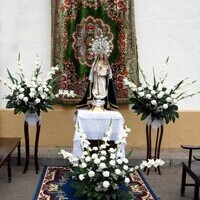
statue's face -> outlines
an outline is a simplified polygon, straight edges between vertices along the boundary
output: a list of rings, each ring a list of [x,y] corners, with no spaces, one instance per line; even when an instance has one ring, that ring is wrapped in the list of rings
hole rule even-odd
[[[103,53],[102,55],[101,53],[99,57],[102,61],[104,58]]]

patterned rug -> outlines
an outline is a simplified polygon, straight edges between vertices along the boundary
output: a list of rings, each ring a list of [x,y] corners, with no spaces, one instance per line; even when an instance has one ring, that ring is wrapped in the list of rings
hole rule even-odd
[[[33,200],[84,200],[82,199],[73,197],[74,193],[74,189],[71,186],[71,181],[69,175],[68,177],[69,168],[65,167],[49,166],[45,166],[44,168],[34,195]],[[133,200],[156,200],[158,199],[149,185],[142,175],[140,171],[138,171],[132,174],[131,173],[130,191],[133,197]]]

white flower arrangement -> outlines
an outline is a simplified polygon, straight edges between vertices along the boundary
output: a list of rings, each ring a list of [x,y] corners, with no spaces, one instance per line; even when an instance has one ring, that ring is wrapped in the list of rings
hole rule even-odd
[[[7,71],[9,76],[9,80],[5,79],[1,79],[0,82],[1,82],[6,86],[7,86],[10,91],[10,93],[4,98],[8,100],[8,101],[6,105],[6,108],[14,108],[14,114],[21,113],[21,112],[26,113],[36,113],[39,115],[41,110],[47,112],[49,108],[53,110],[52,105],[55,97],[53,93],[54,85],[55,87],[55,72],[59,69],[56,65],[56,67],[51,67],[50,72],[47,73],[47,77],[43,80],[39,77],[41,68],[40,63],[38,56],[36,57],[34,70],[30,80],[29,81],[26,77],[25,79],[24,69],[21,63],[20,57],[19,53],[17,64],[20,72],[19,75],[18,73],[19,77],[18,79],[13,76],[7,68]]]
[[[157,160],[152,159],[148,159],[148,161],[142,161],[142,163],[140,165],[140,169],[144,169],[145,167],[150,168],[153,166],[155,168],[159,167],[157,166],[162,166],[166,163],[161,159],[155,159]]]
[[[167,75],[165,67],[164,67],[161,75],[157,81],[154,71],[153,72],[153,83],[147,81],[146,77],[142,69],[140,67],[139,70],[142,79],[138,86],[131,81],[126,77],[123,79],[124,86],[129,88],[130,92],[130,103],[132,104],[132,108],[137,115],[142,115],[141,120],[147,119],[146,118],[151,116],[151,121],[156,120],[162,120],[168,123],[171,121],[175,122],[175,118],[179,118],[178,109],[177,103],[180,101],[189,97],[192,97],[200,92],[188,94],[184,91],[187,87],[196,82],[197,81],[193,81],[185,84],[187,78],[182,80],[175,85],[171,87],[167,87],[164,83],[165,79],[166,79]],[[166,65],[168,61],[167,58]]]
[[[72,187],[75,188],[75,197],[84,197],[89,200],[90,199],[131,199],[131,197],[127,190],[125,191],[119,190],[120,186],[128,186],[130,180],[128,175],[136,169],[128,167],[128,159],[123,156],[121,149],[121,144],[131,130],[125,126],[124,131],[118,139],[116,148],[111,148],[109,145],[110,136],[112,132],[112,126],[110,125],[108,130],[102,140],[102,144],[99,146],[90,147],[90,144],[86,137],[85,133],[77,126],[79,134],[81,141],[81,145],[84,150],[82,156],[79,158],[75,157],[74,155],[63,150],[60,151],[64,158],[66,158],[69,160],[71,172],[71,176],[73,180]]]
[[[77,96],[73,90],[69,90],[65,89],[66,90],[59,89],[57,94],[56,95],[55,94],[56,98],[75,98]]]

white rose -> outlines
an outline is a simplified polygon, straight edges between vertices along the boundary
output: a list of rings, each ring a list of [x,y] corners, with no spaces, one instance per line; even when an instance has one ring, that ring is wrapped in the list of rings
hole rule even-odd
[[[157,104],[156,100],[152,100],[151,103],[153,105],[157,105]]]
[[[25,103],[28,102],[28,97],[24,97],[23,100]]]
[[[24,88],[20,88],[19,91],[20,93],[24,92]]]
[[[92,159],[94,159],[98,158],[98,155],[95,153],[92,154]]]
[[[155,89],[154,91],[153,89],[151,92],[151,95],[155,95],[156,93]]]
[[[116,157],[114,153],[111,153],[110,156],[111,159],[115,159],[115,157]]]
[[[116,175],[120,175],[121,174],[121,170],[119,169],[115,169],[115,173]]]
[[[100,152],[102,156],[103,154],[104,156],[107,155],[107,152],[104,150],[103,150]]]
[[[131,181],[130,180],[127,176],[124,181],[125,181],[126,185],[127,184]]]
[[[128,166],[126,165],[124,165],[123,168],[126,172],[128,170]]]
[[[86,168],[87,166],[88,165],[84,162],[82,163],[81,163],[80,167],[82,168]]]
[[[114,153],[115,151],[115,149],[114,148],[110,148],[109,151],[110,153]]]
[[[160,100],[163,96],[164,95],[160,92],[157,96]]]
[[[118,164],[122,164],[123,161],[121,159],[117,159],[117,162]]]
[[[102,149],[106,149],[106,145],[104,144],[103,144],[99,147]]]
[[[140,92],[137,94],[141,97],[145,96],[144,95],[144,92]]]
[[[40,95],[42,99],[45,99],[47,97],[43,94]]]
[[[112,166],[116,166],[114,165],[116,164],[114,160],[110,160],[109,164]]]
[[[100,159],[102,161],[106,160],[106,157],[105,156],[101,156]]]
[[[35,93],[30,92],[29,95],[32,99],[35,95]]]
[[[94,146],[92,149],[92,150],[97,151],[98,151],[98,147]]]
[[[104,177],[109,177],[110,173],[109,171],[104,171],[103,174]]]
[[[41,92],[43,91],[43,89],[40,85],[40,87],[38,87],[38,91]]]
[[[95,164],[98,164],[102,161],[98,158],[96,158],[94,161]]]
[[[46,87],[45,89],[44,87],[44,91],[47,92],[49,91],[49,88]]]
[[[169,97],[167,97],[166,100],[167,102],[171,102],[173,100]]]
[[[103,183],[103,187],[108,188],[110,185],[111,184],[107,181],[104,181]]]
[[[33,88],[30,88],[30,90],[33,94],[35,92],[35,88],[31,87]]]
[[[100,169],[104,169],[107,168],[105,163],[100,163],[99,167]]]
[[[91,157],[89,156],[88,155],[85,159],[86,162],[90,162],[91,161]]]
[[[153,90],[153,86],[149,85],[151,86],[148,86],[149,91],[150,90]]]
[[[163,108],[166,109],[168,108],[168,105],[167,104],[163,104]]]
[[[173,99],[173,103],[176,104],[178,102],[177,99]]]
[[[128,159],[127,158],[123,158],[123,162],[127,164],[128,163]]]
[[[82,174],[79,175],[79,180],[83,181],[82,180],[84,179],[84,175]]]
[[[38,104],[42,101],[38,98],[36,98],[35,103]]]
[[[21,100],[24,98],[24,94],[22,93],[17,97]]]
[[[166,95],[169,95],[170,91],[168,88],[165,92]]]
[[[148,99],[152,98],[151,97],[151,94],[147,94],[146,97]]]
[[[94,171],[90,171],[89,170],[88,175],[90,178],[93,177],[94,177],[95,173]]]

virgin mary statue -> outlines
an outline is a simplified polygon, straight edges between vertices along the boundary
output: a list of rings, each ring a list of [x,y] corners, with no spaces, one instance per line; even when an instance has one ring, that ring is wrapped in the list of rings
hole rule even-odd
[[[80,108],[87,107],[91,108],[93,104],[102,104],[105,110],[106,109],[117,110],[118,108],[117,102],[113,85],[112,80],[112,73],[111,68],[108,62],[106,55],[102,53],[100,53],[96,58],[93,63],[91,70],[90,70],[88,86],[85,94],[81,101],[78,103],[77,108]]]

